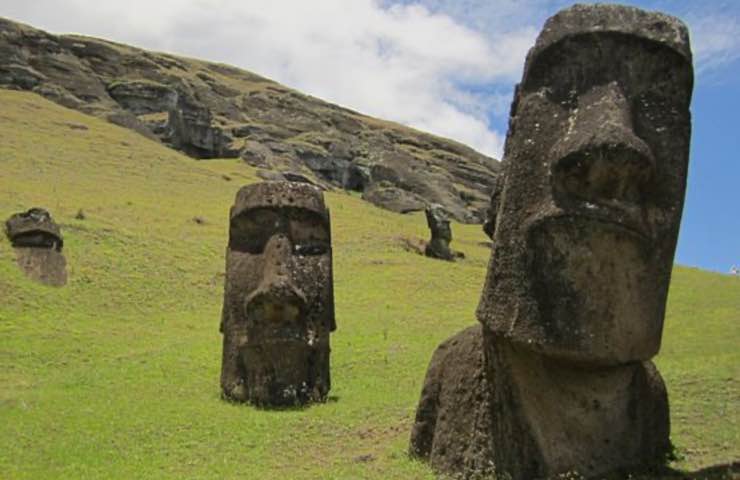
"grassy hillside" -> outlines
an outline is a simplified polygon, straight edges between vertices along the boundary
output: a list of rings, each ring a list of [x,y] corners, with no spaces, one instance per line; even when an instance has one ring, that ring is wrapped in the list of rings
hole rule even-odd
[[[228,208],[238,187],[255,179],[254,170],[235,160],[193,161],[127,130],[55,105],[32,94],[0,90],[0,220],[31,206],[47,206],[62,225],[71,283],[60,290],[30,283],[17,269],[7,240],[0,242],[0,478],[314,478],[432,479],[428,468],[405,457],[411,422],[427,362],[437,343],[472,322],[488,258],[481,227],[454,224],[454,248],[466,252],[467,259],[454,265],[425,258],[402,250],[398,237],[427,237],[423,216],[402,216],[381,210],[343,192],[327,194],[333,221],[337,331],[332,338],[332,397],[328,403],[294,411],[264,411],[219,400],[220,335],[219,330]],[[657,361],[670,391],[674,440],[680,455],[679,468],[694,469],[739,458],[738,419],[740,364],[740,279],[678,267],[673,277],[663,349]],[[87,218],[74,219],[81,208]]]
[[[455,219],[468,223],[482,223],[490,196],[490,187],[500,168],[498,162],[462,144],[392,122],[373,118],[301,93],[253,73],[223,64],[149,51],[100,39],[73,35],[55,35],[0,17],[0,88],[33,91],[59,104],[135,130],[196,158],[241,158],[251,165],[269,170],[273,175],[281,171],[301,172],[319,182],[362,193],[367,201],[395,212],[423,210],[425,203],[441,203]]]

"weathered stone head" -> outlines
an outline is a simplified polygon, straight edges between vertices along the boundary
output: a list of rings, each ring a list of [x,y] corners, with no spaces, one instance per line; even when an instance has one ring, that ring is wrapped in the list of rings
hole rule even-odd
[[[41,283],[56,286],[63,286],[67,281],[66,260],[62,254],[63,240],[59,227],[54,221],[49,212],[41,208],[32,208],[25,212],[12,215],[6,222],[6,234],[15,250],[19,267],[31,278]]]
[[[454,253],[450,250],[449,245],[452,239],[452,234],[450,226],[450,222],[444,209],[440,204],[431,204],[425,208],[425,214],[428,226],[430,230],[431,236],[430,240],[425,248],[425,255],[429,257],[447,260],[454,260]]]
[[[653,358],[660,346],[665,304],[684,198],[690,138],[690,105],[693,75],[687,28],[677,19],[663,14],[614,5],[575,6],[557,13],[546,24],[526,60],[524,75],[513,102],[505,152],[505,177],[501,192],[489,270],[477,317],[492,332],[542,354],[578,363],[610,365]]]
[[[329,362],[329,333],[336,328],[334,315],[330,218],[320,190],[308,184],[285,182],[266,182],[246,186],[240,189],[230,213],[229,242],[226,255],[226,278],[222,325],[224,344],[221,385],[225,397],[266,406],[295,405],[325,400],[330,387]]]
[[[32,208],[25,212],[12,215],[6,222],[6,233],[12,244],[15,248],[23,247],[49,248],[57,251],[61,251],[63,247],[63,239],[59,227],[53,220],[49,212],[41,208]]]
[[[427,459],[434,468],[466,479],[490,473],[515,480],[582,476],[592,479],[662,466],[670,450],[667,390],[650,358],[659,350],[666,298],[684,196],[690,135],[691,59],[686,28],[678,19],[629,7],[608,5],[575,5],[549,19],[527,59],[523,78],[514,97],[504,157],[504,175],[494,187],[486,230],[493,236],[491,261],[477,314],[481,325],[462,332],[443,343],[434,354],[424,384],[411,439],[411,454]]]

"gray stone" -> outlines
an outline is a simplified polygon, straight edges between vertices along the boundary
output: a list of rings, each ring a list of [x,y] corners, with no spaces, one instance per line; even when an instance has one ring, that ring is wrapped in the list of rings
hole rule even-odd
[[[239,190],[230,213],[229,243],[226,254],[226,278],[221,330],[223,334],[223,350],[221,384],[223,397],[237,401],[245,401],[264,407],[295,406],[324,401],[330,388],[329,335],[336,327],[334,315],[330,219],[320,189],[304,183],[278,182],[266,182],[246,186]]]
[[[168,86],[157,82],[140,80],[132,81],[119,81],[111,83],[108,87],[108,92],[113,99],[117,102],[125,109],[136,115],[146,114],[160,112],[169,112],[177,107],[178,94],[174,89]]]
[[[389,182],[379,182],[372,185],[363,192],[362,198],[370,202],[379,207],[399,213],[407,213],[424,210],[425,206],[425,200],[418,195],[395,186]]]
[[[174,147],[182,150],[186,153],[197,158],[237,158],[240,154],[240,148],[234,144],[234,139],[231,135],[229,130],[222,128],[215,124],[213,116],[210,110],[198,102],[186,96],[178,96],[175,107],[169,110],[167,126],[168,130],[167,139]]]
[[[430,364],[411,440],[411,453],[427,460],[439,471],[468,478],[490,471],[514,480],[551,478],[571,471],[592,479],[616,472],[638,471],[663,464],[670,452],[668,403],[665,385],[650,359],[659,351],[667,295],[685,191],[691,125],[689,107],[694,80],[686,27],[678,19],[625,6],[578,4],[550,18],[528,56],[522,81],[515,94],[506,144],[502,184],[494,189],[489,226],[493,242],[488,272],[477,313],[481,328],[463,335],[469,340],[443,344]],[[482,362],[456,360],[470,356],[480,343]],[[443,393],[461,384],[451,397]]]
[[[21,270],[30,278],[43,284],[54,286],[64,286],[67,280],[66,260],[62,252],[64,243],[59,227],[54,221],[47,210],[40,208],[33,208],[25,212],[12,215],[5,223],[6,234],[15,250],[17,263]]]
[[[452,233],[449,220],[446,212],[442,206],[438,204],[433,204],[425,208],[425,214],[428,226],[431,233],[431,238],[425,247],[424,254],[428,257],[451,261],[464,256],[459,252],[455,252],[450,249],[449,245],[452,240]]]
[[[252,73],[224,65],[147,51],[98,39],[73,35],[53,35],[0,17],[0,87],[34,91],[55,102],[128,128],[198,159],[237,157],[256,167],[278,171],[311,172],[320,183],[358,192],[374,191],[367,195],[379,206],[397,211],[422,210],[425,204],[436,203],[443,205],[452,219],[467,223],[483,223],[491,183],[500,171],[499,162],[456,142],[431,135],[391,122],[375,119],[295,91]],[[377,188],[382,181],[388,181],[398,193]]]

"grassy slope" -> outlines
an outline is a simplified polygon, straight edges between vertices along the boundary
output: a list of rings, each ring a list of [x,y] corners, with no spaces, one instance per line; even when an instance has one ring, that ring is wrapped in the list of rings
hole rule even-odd
[[[131,132],[50,103],[34,95],[0,90],[0,219],[31,206],[48,206],[63,227],[71,280],[67,288],[55,289],[32,284],[15,268],[12,250],[3,238],[0,247],[0,476],[12,478],[92,477],[121,478],[190,476],[200,478],[433,478],[427,468],[405,457],[409,430],[426,364],[436,344],[460,328],[472,324],[488,256],[479,226],[455,225],[455,248],[466,252],[467,260],[453,265],[404,252],[395,237],[425,237],[427,231],[421,216],[400,216],[374,207],[345,193],[329,193],[335,243],[335,296],[339,329],[333,337],[333,398],[329,403],[297,411],[260,411],[219,401],[218,388],[220,353],[219,323],[227,211],[237,187],[255,180],[254,171],[235,160],[195,162]],[[690,469],[740,458],[738,437],[740,280],[690,269],[675,269],[663,348],[658,363],[671,392],[674,439],[683,458],[676,466]],[[73,218],[80,208],[87,214],[85,221]],[[195,215],[206,220],[202,226],[192,221]]]

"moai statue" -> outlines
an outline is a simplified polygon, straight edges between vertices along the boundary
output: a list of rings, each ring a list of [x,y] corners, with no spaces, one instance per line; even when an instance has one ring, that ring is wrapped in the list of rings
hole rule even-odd
[[[505,170],[494,227],[492,254],[477,314],[480,323],[444,342],[435,353],[427,373],[411,437],[411,453],[428,460],[436,470],[469,478],[488,471],[513,480],[549,478],[570,472],[597,479],[610,472],[639,470],[663,463],[670,451],[668,405],[665,385],[650,359],[659,351],[667,294],[685,192],[691,126],[689,108],[693,82],[692,60],[686,26],[673,17],[629,7],[609,5],[575,5],[549,19],[527,57],[522,81],[516,90],[505,149]]]
[[[482,227],[485,234],[492,240],[495,227],[497,214],[500,201],[503,180],[501,176],[498,176],[493,179],[490,201],[486,214],[486,219]]]
[[[334,314],[330,217],[320,190],[310,184],[285,182],[264,182],[243,187],[238,192],[230,214],[229,242],[226,254],[226,277],[221,329],[223,336],[223,354],[221,376],[221,386],[224,397],[237,401],[246,401],[259,406],[292,406],[324,401],[330,388],[329,341],[330,332],[336,329]]]
[[[455,257],[454,253],[450,250],[449,245],[452,239],[452,234],[450,226],[450,222],[444,209],[440,204],[432,204],[426,207],[425,212],[427,223],[431,233],[431,238],[425,248],[425,255],[428,257],[452,261]]]
[[[6,234],[15,250],[18,265],[28,277],[43,284],[54,286],[64,286],[67,280],[66,259],[62,253],[63,239],[59,227],[54,221],[48,211],[41,208],[32,208],[25,212],[12,215],[6,222]]]

